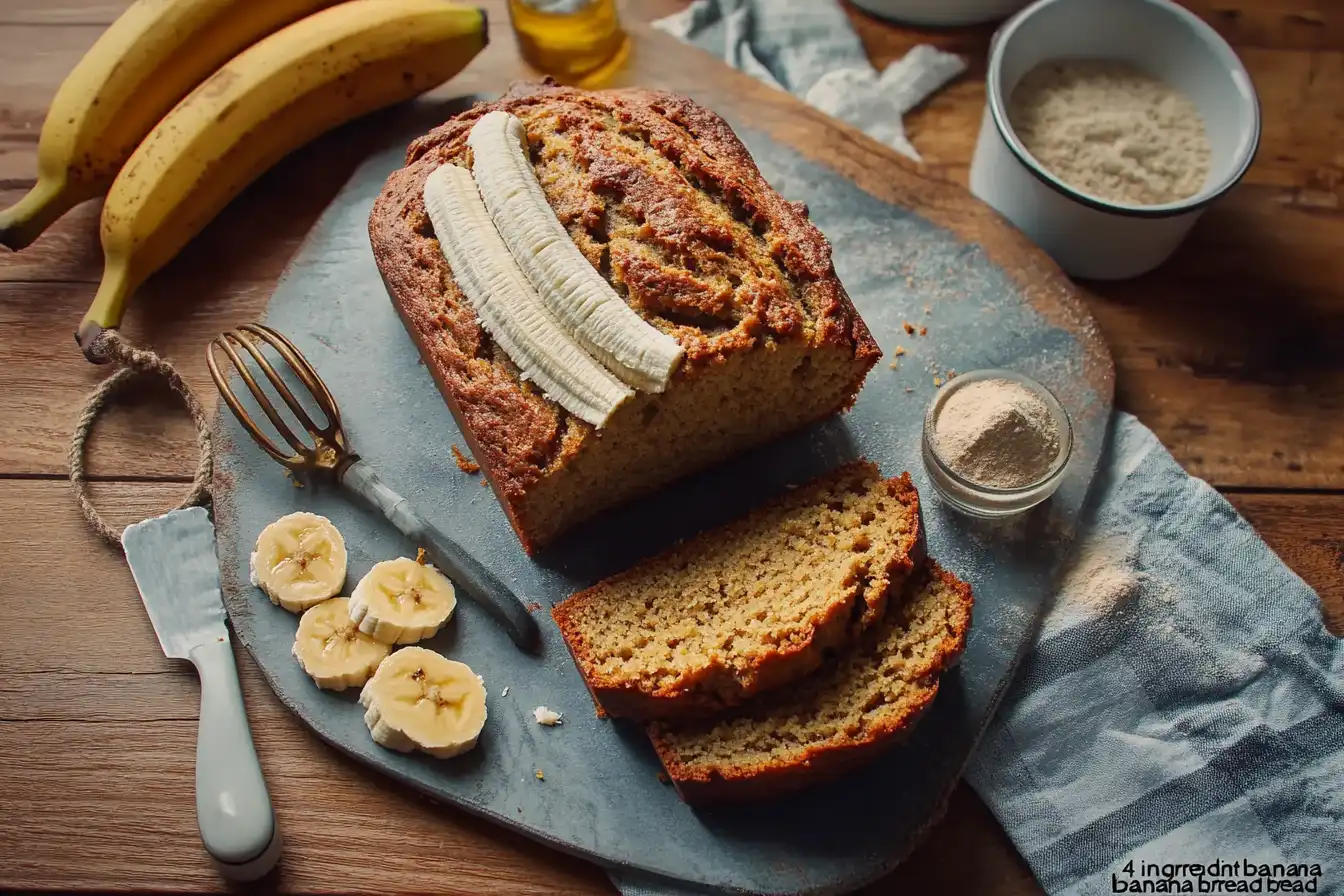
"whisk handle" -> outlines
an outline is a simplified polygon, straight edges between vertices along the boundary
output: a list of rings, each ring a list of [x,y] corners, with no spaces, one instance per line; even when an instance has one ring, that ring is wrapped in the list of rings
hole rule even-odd
[[[345,469],[341,477],[342,484],[371,507],[382,513],[401,533],[419,547],[423,547],[430,559],[457,587],[501,625],[517,646],[525,650],[533,650],[539,642],[539,630],[536,622],[519,598],[492,572],[416,512],[410,502],[384,483],[366,461],[358,460]]]

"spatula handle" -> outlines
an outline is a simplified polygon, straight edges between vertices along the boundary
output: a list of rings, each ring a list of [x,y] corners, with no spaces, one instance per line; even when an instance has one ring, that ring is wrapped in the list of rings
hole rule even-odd
[[[227,638],[193,648],[188,655],[198,672],[201,684],[201,701],[196,764],[196,798],[198,823],[202,841],[225,877],[236,880],[255,880],[269,871],[278,859],[280,842],[270,799],[250,733],[230,643]]]
[[[533,650],[539,641],[539,630],[536,622],[518,597],[492,572],[416,512],[409,501],[385,484],[364,460],[351,464],[342,475],[342,484],[373,508],[380,512],[404,535],[419,547],[423,547],[431,560],[454,584],[502,626],[517,646],[525,650]]]

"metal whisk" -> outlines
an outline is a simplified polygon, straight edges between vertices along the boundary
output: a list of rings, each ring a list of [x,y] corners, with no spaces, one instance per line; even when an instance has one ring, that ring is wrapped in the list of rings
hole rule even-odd
[[[407,500],[381,481],[368,463],[351,450],[343,432],[340,411],[332,395],[307,359],[288,338],[266,325],[248,324],[214,338],[207,349],[207,361],[213,380],[230,410],[262,449],[291,471],[328,477],[384,516],[405,536],[423,549],[438,568],[499,623],[519,648],[532,649],[540,639],[537,624],[518,597],[492,573],[420,515]],[[290,454],[276,445],[257,425],[235,393],[215,353],[223,353],[271,424],[290,448]],[[262,344],[269,345],[296,375],[326,419],[326,426],[318,426],[264,354]],[[248,354],[312,441],[306,441],[295,434],[257,380],[239,349]]]

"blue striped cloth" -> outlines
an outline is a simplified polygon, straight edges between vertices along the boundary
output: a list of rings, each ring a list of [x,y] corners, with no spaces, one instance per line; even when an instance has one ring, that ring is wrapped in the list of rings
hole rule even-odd
[[[1261,865],[1320,864],[1317,893],[1344,893],[1344,644],[1324,629],[1318,597],[1267,546],[1222,496],[1202,481],[1187,475],[1148,429],[1128,414],[1117,414],[1071,564],[1034,645],[968,768],[967,778],[1003,825],[1047,892],[1109,895],[1127,878],[1162,880],[1161,865],[1222,862]],[[1199,876],[1186,872],[1195,893]]]
[[[1181,892],[1270,892],[1271,879],[1291,892],[1344,893],[1344,646],[1324,628],[1318,599],[1214,489],[1185,473],[1149,430],[1128,414],[1117,413],[1070,563],[1034,644],[967,771],[968,780],[999,820],[1049,893]],[[801,96],[829,66],[851,66],[862,49],[840,8],[822,0],[697,0],[686,12],[655,24]],[[679,891],[658,881],[612,875],[624,896],[675,896]]]

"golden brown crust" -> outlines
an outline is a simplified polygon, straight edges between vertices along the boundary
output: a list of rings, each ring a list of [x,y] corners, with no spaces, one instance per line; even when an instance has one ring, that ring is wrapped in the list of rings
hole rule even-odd
[[[929,559],[922,574],[911,578],[905,592],[911,594],[923,587],[930,577],[936,577],[952,592],[954,604],[948,609],[952,629],[916,674],[921,677],[914,683],[915,697],[898,718],[887,718],[838,743],[830,743],[805,750],[802,760],[786,762],[744,763],[729,767],[685,767],[679,762],[677,750],[663,737],[663,728],[656,722],[649,725],[649,735],[663,765],[684,801],[695,804],[764,798],[838,777],[871,761],[902,740],[935,699],[941,673],[955,665],[964,650],[971,623],[973,596],[969,585]]]
[[[882,481],[889,495],[905,508],[911,521],[910,531],[884,559],[880,568],[869,570],[869,583],[858,599],[864,604],[856,624],[853,604],[835,600],[824,613],[809,620],[810,635],[795,638],[758,658],[748,670],[719,661],[682,676],[674,685],[647,690],[641,683],[615,679],[602,673],[582,627],[574,623],[573,614],[584,601],[599,597],[610,585],[636,573],[640,567],[621,573],[567,598],[552,609],[552,614],[601,715],[642,719],[665,719],[713,715],[762,693],[802,678],[820,666],[827,651],[846,645],[885,614],[890,594],[900,594],[911,574],[925,562],[925,542],[918,494],[908,473]],[[809,483],[806,489],[823,488],[854,476],[858,470],[877,478],[877,467],[867,460],[849,463]],[[675,552],[695,553],[697,543],[717,539],[719,530],[710,530],[643,561],[641,565],[655,563]],[[752,516],[768,514],[795,501],[795,494],[786,494],[752,511]]]
[[[524,497],[538,479],[564,467],[596,435],[591,426],[572,417],[519,379],[515,368],[481,328],[441,254],[423,205],[423,183],[433,169],[447,162],[469,164],[468,132],[481,115],[498,108],[519,116],[527,124],[534,158],[548,199],[584,254],[649,322],[678,340],[687,353],[677,378],[687,378],[735,353],[751,351],[771,341],[806,340],[810,345],[846,347],[865,374],[881,353],[834,274],[828,243],[800,209],[782,199],[764,182],[745,148],[722,119],[681,96],[646,90],[589,92],[542,83],[514,85],[506,96],[463,113],[410,144],[405,167],[392,174],[375,202],[369,225],[374,256],[396,307],[528,552],[540,546],[529,537]],[[611,215],[641,223],[639,240],[610,240],[605,228]],[[762,274],[743,281],[736,272],[749,263]]]

